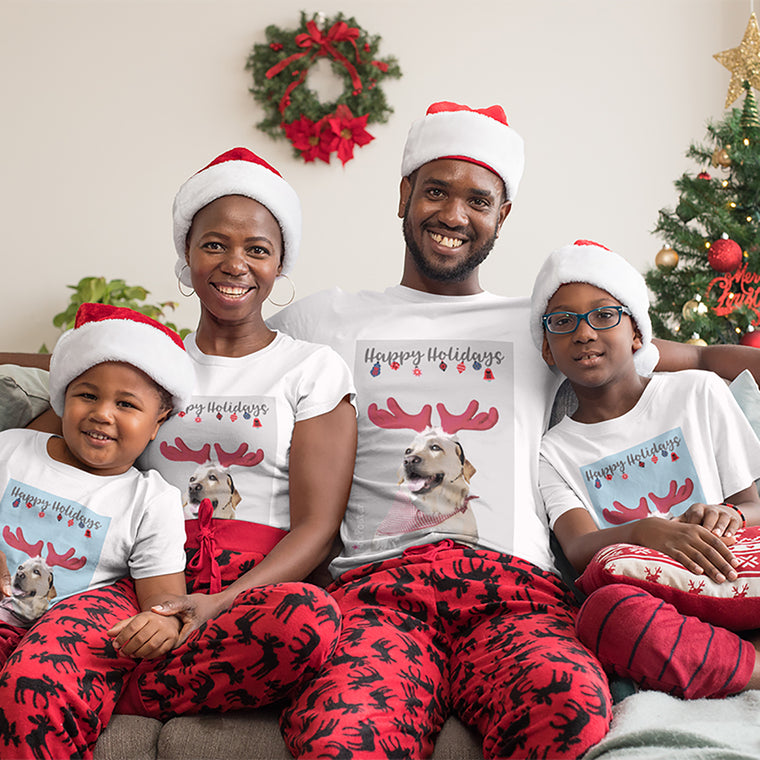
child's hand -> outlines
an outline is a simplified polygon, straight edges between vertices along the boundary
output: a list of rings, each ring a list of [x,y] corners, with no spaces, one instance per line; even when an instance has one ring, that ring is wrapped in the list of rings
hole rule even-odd
[[[671,520],[654,517],[638,520],[634,528],[635,543],[660,551],[670,556],[682,564],[690,571],[698,575],[705,574],[717,583],[736,580],[737,576],[735,569],[738,562],[727,546],[727,542],[734,543],[735,539],[719,536],[704,526],[676,519]]]
[[[151,660],[162,656],[172,649],[177,645],[181,623],[178,618],[159,615],[150,611],[143,611],[132,617],[119,622],[106,632],[114,641],[114,645],[122,654],[135,658]]]
[[[0,551],[0,596],[6,597],[11,596],[12,590],[11,586],[12,578],[7,566],[7,562],[5,554]]]
[[[723,504],[714,504],[710,505],[699,503],[694,503],[681,515],[672,519],[677,521],[692,524],[701,525],[716,535],[731,540],[728,545],[735,543],[734,535],[742,526],[743,522],[741,517],[737,511]]]

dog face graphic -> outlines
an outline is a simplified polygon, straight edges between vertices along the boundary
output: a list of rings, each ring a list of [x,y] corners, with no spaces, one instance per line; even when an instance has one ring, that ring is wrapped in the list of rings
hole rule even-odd
[[[20,564],[17,568],[11,585],[11,596],[0,601],[0,605],[9,609],[20,618],[26,622],[32,622],[41,616],[48,608],[51,601],[57,595],[53,583],[54,579],[52,570],[41,557],[33,557]]]
[[[400,473],[400,482],[409,493],[416,507],[427,514],[439,514],[452,513],[462,509],[466,504],[470,480],[476,470],[465,456],[462,446],[456,438],[443,432],[438,428],[429,428],[416,436],[405,451]]]
[[[195,519],[198,515],[198,507],[203,499],[208,498],[214,507],[213,517],[231,519],[235,517],[235,510],[241,498],[228,471],[217,463],[206,463],[198,467],[190,477],[186,494],[184,507],[186,516]]]

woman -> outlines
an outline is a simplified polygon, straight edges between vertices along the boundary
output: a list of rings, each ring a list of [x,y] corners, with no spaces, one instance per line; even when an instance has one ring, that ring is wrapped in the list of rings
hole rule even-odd
[[[278,276],[293,267],[300,237],[300,204],[294,191],[271,166],[246,149],[238,148],[221,155],[181,186],[174,203],[174,232],[180,282],[193,288],[202,305],[198,330],[185,341],[197,375],[192,402],[165,423],[141,460],[142,467],[153,467],[183,492],[187,520],[188,594],[153,608],[157,614],[178,616],[181,627],[178,647],[165,657],[149,661],[130,658],[140,642],[113,645],[122,627],[116,624],[135,603],[131,581],[67,600],[49,610],[50,626],[65,615],[73,634],[46,642],[53,663],[71,648],[92,652],[87,666],[61,683],[41,684],[46,696],[19,688],[20,677],[0,677],[0,700],[11,731],[1,738],[17,757],[33,757],[42,743],[51,756],[91,755],[93,745],[114,710],[165,719],[179,714],[257,706],[278,700],[311,677],[332,654],[341,624],[337,606],[323,589],[300,582],[328,555],[348,498],[356,444],[356,421],[349,370],[333,350],[295,340],[267,329],[260,311]],[[24,644],[18,650],[13,673],[23,672]],[[43,619],[31,635],[44,637],[47,622]]]

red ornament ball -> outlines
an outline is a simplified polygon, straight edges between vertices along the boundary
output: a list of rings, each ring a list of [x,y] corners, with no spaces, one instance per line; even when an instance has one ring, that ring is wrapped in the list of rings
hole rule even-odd
[[[707,172],[703,171],[704,172],[700,172],[697,176],[698,179],[709,180],[711,179],[711,175]]]
[[[748,346],[758,348],[760,348],[760,330],[754,330],[756,331],[747,332],[740,338],[739,343],[744,346]]]
[[[737,269],[742,260],[742,249],[735,241],[725,238],[721,238],[713,243],[709,249],[708,258],[708,262],[713,269],[718,272],[731,272]]]

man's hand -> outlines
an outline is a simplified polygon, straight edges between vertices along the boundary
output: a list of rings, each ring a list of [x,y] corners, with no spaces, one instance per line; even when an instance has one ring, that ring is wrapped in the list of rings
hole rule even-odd
[[[178,645],[181,622],[177,617],[160,615],[150,611],[145,611],[117,623],[106,633],[113,638],[114,646],[125,655],[130,657],[151,660],[162,656]]]

